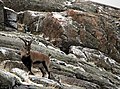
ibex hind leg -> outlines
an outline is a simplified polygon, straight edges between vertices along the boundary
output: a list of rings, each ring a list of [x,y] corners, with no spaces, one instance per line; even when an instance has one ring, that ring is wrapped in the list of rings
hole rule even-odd
[[[42,61],[35,61],[34,63],[33,61],[33,66],[35,64],[39,66],[40,71],[42,72],[42,77],[44,77],[46,73],[44,71],[42,67],[41,69],[40,63],[41,65]]]
[[[42,63],[45,69],[48,73],[48,77],[50,80],[50,73],[46,64],[44,60]]]
[[[42,68],[40,66],[39,68],[42,73],[42,77],[45,77],[45,73],[46,74]]]

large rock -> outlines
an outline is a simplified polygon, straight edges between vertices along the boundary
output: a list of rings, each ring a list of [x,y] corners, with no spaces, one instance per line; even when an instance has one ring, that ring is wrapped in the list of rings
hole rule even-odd
[[[17,13],[13,10],[6,7],[4,7],[4,18],[5,30],[8,31],[13,31],[17,30]]]
[[[0,30],[3,30],[4,28],[4,6],[2,1],[0,0]]]
[[[42,21],[42,20],[46,15],[47,13],[46,12],[42,12],[34,11],[26,10],[28,11],[20,12],[18,13],[17,16],[18,30],[23,32],[27,32],[36,33],[41,31],[39,30],[41,30],[39,25],[41,25]]]
[[[35,88],[42,89],[49,89],[51,88],[46,88],[39,84],[36,84],[31,82],[31,84],[22,82],[21,78],[14,74],[6,71],[4,70],[0,70],[0,88],[3,89],[25,89],[32,88],[37,89]],[[19,72],[21,70],[17,69],[12,70],[15,71]],[[24,75],[24,71],[20,72],[23,74],[22,77]],[[26,76],[23,77],[28,80]]]
[[[119,32],[117,25],[115,25],[115,23],[117,20],[116,16],[115,18],[114,16],[115,21],[111,21],[113,17],[107,17],[106,15],[102,14],[94,14],[76,10],[71,9],[60,13],[56,12],[48,13],[40,13],[36,12],[36,16],[35,15],[34,16],[35,12],[32,12],[28,11],[23,13],[25,17],[21,18],[22,20],[21,24],[22,23],[28,25],[29,29],[32,33],[37,32],[37,34],[42,34],[45,39],[49,41],[54,45],[58,47],[67,54],[69,53],[69,50],[70,46],[79,46],[91,48],[96,49],[108,55],[112,58],[118,62],[120,62],[119,60],[120,58],[120,53],[119,46],[120,48],[120,43],[119,38],[120,40]],[[26,17],[30,17],[32,19],[27,19]],[[30,25],[31,21],[33,24]]]
[[[15,75],[4,70],[0,70],[0,88],[4,89],[2,88],[6,89],[9,88],[13,88],[17,83],[19,85],[21,82],[21,80]]]
[[[0,0],[0,30],[9,30],[10,31],[18,29],[17,28],[17,22],[16,24],[17,20],[17,13],[13,10],[6,7],[4,7],[4,5],[2,1]]]
[[[99,67],[103,68],[108,71],[112,71],[111,72],[116,74],[119,75],[120,73],[120,71],[116,71],[117,69],[118,67],[119,69],[119,64],[117,62],[106,55],[103,55],[105,54],[99,51],[94,49],[84,48],[80,46],[71,46],[70,49],[70,53],[74,54],[78,59],[79,57],[78,61],[82,61],[80,60],[87,61],[89,63],[93,64]]]
[[[65,10],[65,6],[63,5],[62,5],[64,1],[65,0],[60,1],[62,0],[58,1],[60,0],[49,0],[51,1],[47,0],[21,0],[23,1],[17,0],[13,0],[9,1],[7,0],[3,0],[4,3],[6,7],[8,7],[15,10],[16,11],[32,10],[37,11],[61,11]]]
[[[0,47],[0,59],[1,57],[0,62],[6,60],[14,60],[12,59],[16,60],[20,60],[20,56],[18,54],[19,51],[14,49],[4,47]]]
[[[120,44],[119,39],[119,33],[118,33],[114,24],[110,23],[109,19],[103,16],[99,15],[90,14],[85,12],[74,10],[68,10],[68,11],[61,13],[53,13],[46,16],[43,20],[42,27],[42,31],[40,32],[44,33],[44,37],[49,37],[49,40],[55,45],[60,48],[66,53],[69,53],[69,49],[71,45],[81,45],[81,46],[95,49],[99,50],[103,52],[111,57],[115,60],[119,62],[120,57],[119,52],[120,52],[118,48],[119,48]],[[66,14],[67,12],[67,16]]]
[[[9,53],[9,50],[11,53],[15,54],[15,50],[10,50],[13,49],[19,49],[21,46],[22,48],[23,42],[17,37],[19,33],[20,38],[21,37],[25,37],[26,39],[31,38],[31,36],[35,39],[32,45],[32,49],[35,50],[37,50],[46,54],[51,54],[51,61],[50,70],[52,75],[52,79],[56,82],[54,82],[51,80],[49,80],[41,78],[37,78],[36,76],[31,77],[26,77],[25,76],[24,73],[26,71],[25,68],[22,68],[18,65],[23,65],[15,60],[21,60],[15,58],[19,55],[16,55],[16,57],[11,57],[12,61],[5,61],[1,63],[6,64],[6,70],[8,66],[10,70],[13,68],[14,68],[11,72],[20,77],[19,78],[23,80],[21,81],[26,81],[26,78],[29,80],[29,82],[27,85],[21,84],[23,85],[13,87],[15,88],[26,87],[29,84],[31,86],[28,87],[39,87],[35,84],[45,83],[45,86],[54,86],[58,88],[60,88],[62,87],[63,89],[68,86],[70,88],[69,84],[70,86],[71,84],[71,88],[77,86],[78,89],[85,88],[90,88],[97,89],[104,88],[111,89],[111,88],[115,89],[119,88],[120,82],[119,76],[120,72],[118,70],[120,69],[120,65],[112,59],[104,55],[104,53],[94,49],[85,48],[78,46],[69,47],[71,48],[70,53],[75,55],[76,57],[76,58],[69,55],[64,54],[64,52],[54,48],[54,46],[48,44],[46,45],[42,43],[39,42],[40,40],[39,36],[36,36],[22,33],[10,32],[0,32],[0,43],[1,41],[0,47],[1,45],[3,49],[1,51],[2,55],[7,56],[3,54],[5,53]],[[77,82],[81,82],[81,84],[77,84]],[[2,62],[4,60],[5,60],[3,56]],[[81,60],[81,58],[83,58],[86,60]],[[17,69],[15,67],[20,68],[21,68],[21,69]],[[69,82],[71,81],[74,81],[74,83]],[[83,54],[79,55],[79,52]],[[30,81],[29,78],[30,78],[32,80]],[[4,48],[7,47],[9,47],[8,48]]]

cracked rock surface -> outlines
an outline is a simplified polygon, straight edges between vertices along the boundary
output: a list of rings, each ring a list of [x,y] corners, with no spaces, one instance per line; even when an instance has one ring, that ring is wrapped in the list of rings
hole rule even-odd
[[[3,0],[3,2],[0,0],[0,60],[0,89],[119,89],[120,87],[120,9],[113,7],[93,2],[84,0],[20,0]],[[28,40],[33,39],[34,40],[31,46],[31,50],[42,52],[44,54],[50,56],[51,63],[50,64],[51,79],[47,79],[47,75],[43,78],[40,70],[33,65],[32,70],[35,75],[30,75],[27,69],[21,61],[19,51],[24,44],[19,38],[20,37]],[[5,14],[4,10],[8,11]]]

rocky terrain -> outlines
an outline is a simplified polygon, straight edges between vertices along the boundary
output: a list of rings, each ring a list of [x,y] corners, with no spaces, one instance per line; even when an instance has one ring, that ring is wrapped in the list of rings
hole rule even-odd
[[[93,2],[84,0],[4,0],[0,1],[0,89],[120,89],[120,9],[113,7]],[[51,64],[50,65],[51,79],[48,79],[46,74],[46,77],[42,77],[41,71],[33,65],[32,70],[35,75],[29,75],[28,70],[21,61],[19,51],[24,44],[19,38],[20,37],[29,40],[34,39],[31,49],[37,51],[44,53],[46,55],[50,55]]]

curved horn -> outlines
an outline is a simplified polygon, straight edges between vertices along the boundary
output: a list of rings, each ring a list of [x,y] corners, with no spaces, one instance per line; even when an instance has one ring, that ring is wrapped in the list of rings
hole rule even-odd
[[[26,42],[28,41],[24,39],[20,37],[19,37],[25,44],[27,47],[27,43]]]

